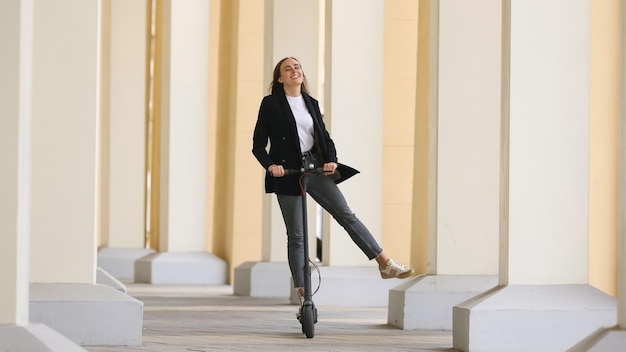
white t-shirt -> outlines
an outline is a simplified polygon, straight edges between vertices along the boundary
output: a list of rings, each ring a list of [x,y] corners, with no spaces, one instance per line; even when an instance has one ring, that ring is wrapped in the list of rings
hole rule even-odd
[[[296,121],[297,129],[301,150],[303,152],[309,151],[314,145],[314,131],[313,118],[307,109],[304,101],[302,95],[296,97],[286,96],[286,97]]]

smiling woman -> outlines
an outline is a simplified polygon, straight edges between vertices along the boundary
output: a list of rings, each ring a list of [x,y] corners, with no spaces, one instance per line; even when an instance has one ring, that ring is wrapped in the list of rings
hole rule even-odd
[[[306,180],[306,192],[331,215],[348,233],[353,241],[370,260],[376,259],[382,278],[407,278],[415,272],[412,268],[398,264],[386,255],[366,226],[359,220],[349,207],[342,193],[336,184],[354,175],[356,171],[344,165],[338,164],[336,149],[322,118],[318,101],[308,94],[305,75],[298,60],[292,57],[288,57],[281,60],[276,64],[270,86],[271,93],[262,100],[253,137],[253,153],[261,165],[268,171],[265,182],[267,193],[276,193],[287,230],[288,246],[288,260],[295,286],[303,295],[303,274],[301,270],[305,264],[304,242],[304,225],[302,217],[301,191],[298,175],[285,175],[285,169],[300,169],[306,159],[306,165],[313,164],[312,168],[322,168],[324,173],[311,173]],[[269,153],[267,150],[268,140],[270,144]]]
[[[278,62],[274,69],[273,76],[273,80],[270,85],[270,90],[273,91],[275,84],[278,83],[283,85],[286,95],[293,96],[299,96],[301,91],[309,95],[311,94],[308,88],[308,84],[300,63],[296,58],[290,57],[286,57]]]

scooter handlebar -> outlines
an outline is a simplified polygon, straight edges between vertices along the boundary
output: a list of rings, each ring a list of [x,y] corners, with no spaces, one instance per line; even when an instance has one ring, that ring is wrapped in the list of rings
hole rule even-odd
[[[322,167],[317,167],[319,168],[308,169],[304,168],[296,169],[284,169],[285,175],[294,175],[301,174],[309,172],[310,173],[324,173],[324,171]]]
[[[284,169],[284,174],[285,176],[290,175],[299,175],[305,173],[324,173],[323,167],[317,167],[319,168],[308,169],[304,168],[296,169]],[[272,174],[268,171],[266,172],[270,175]]]

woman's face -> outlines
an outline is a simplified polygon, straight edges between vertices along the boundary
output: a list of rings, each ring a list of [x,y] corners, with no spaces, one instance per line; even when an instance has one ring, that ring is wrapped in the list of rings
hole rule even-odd
[[[285,86],[300,86],[304,79],[304,75],[301,68],[299,62],[291,58],[288,58],[281,63],[280,68],[280,75],[278,81]]]

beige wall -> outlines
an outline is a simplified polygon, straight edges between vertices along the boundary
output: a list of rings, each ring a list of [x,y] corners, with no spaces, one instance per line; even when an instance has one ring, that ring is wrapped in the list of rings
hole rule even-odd
[[[620,4],[620,0],[607,0],[605,1],[591,1],[591,86],[590,109],[590,176],[589,267],[589,283],[612,295],[616,295],[617,263],[617,195],[619,88]]]

